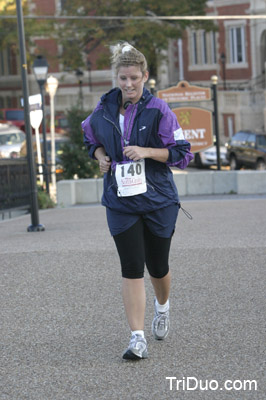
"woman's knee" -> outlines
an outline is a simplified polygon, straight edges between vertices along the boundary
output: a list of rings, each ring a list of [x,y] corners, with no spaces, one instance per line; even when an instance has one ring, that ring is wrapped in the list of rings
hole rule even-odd
[[[167,264],[161,265],[147,265],[147,268],[149,273],[151,277],[159,279],[164,278],[169,272],[169,267],[168,262]]]

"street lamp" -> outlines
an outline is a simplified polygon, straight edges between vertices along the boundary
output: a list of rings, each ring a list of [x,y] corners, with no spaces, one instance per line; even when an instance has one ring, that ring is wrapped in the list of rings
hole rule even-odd
[[[152,78],[148,81],[148,82],[150,89],[151,94],[154,95],[155,93],[156,80]]]
[[[226,90],[226,70],[225,66],[226,62],[226,57],[225,53],[222,53],[220,57],[221,63],[222,63],[223,75],[223,89]]]
[[[51,194],[54,201],[56,201],[56,165],[55,144],[55,129],[54,96],[55,96],[58,86],[58,81],[55,77],[51,76],[47,79],[46,87],[46,91],[49,93],[50,99],[50,121],[51,143],[51,178],[52,182],[51,189]]]
[[[79,87],[79,99],[78,103],[81,107],[82,110],[83,108],[83,93],[82,89],[83,77],[84,74],[83,71],[78,68],[77,70],[76,68],[76,76],[78,81]]]
[[[43,141],[44,163],[44,168],[46,187],[46,191],[49,195],[49,183],[48,168],[47,149],[46,132],[45,109],[45,101],[43,88],[47,78],[48,68],[48,64],[46,59],[41,55],[38,55],[33,64],[33,69],[35,76],[40,88],[40,90],[42,101],[42,108],[43,114],[42,127]]]
[[[216,147],[217,165],[217,169],[220,170],[221,169],[220,160],[220,142],[219,138],[218,119],[218,115],[217,96],[217,91],[218,77],[215,75],[214,74],[211,78],[212,84],[213,100],[214,108],[213,116],[214,115],[215,130],[216,142]]]

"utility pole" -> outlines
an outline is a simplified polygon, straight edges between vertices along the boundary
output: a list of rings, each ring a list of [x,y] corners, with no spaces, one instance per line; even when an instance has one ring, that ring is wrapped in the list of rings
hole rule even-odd
[[[25,126],[26,135],[27,143],[27,157],[30,175],[30,188],[31,210],[31,221],[32,223],[27,229],[28,232],[33,232],[44,231],[45,227],[39,223],[39,214],[38,205],[37,190],[36,177],[34,157],[32,145],[32,136],[29,113],[29,94],[27,74],[27,64],[26,59],[25,40],[24,29],[23,14],[21,0],[16,0],[17,13],[18,31],[20,51],[21,70],[22,80],[22,84],[24,104]]]

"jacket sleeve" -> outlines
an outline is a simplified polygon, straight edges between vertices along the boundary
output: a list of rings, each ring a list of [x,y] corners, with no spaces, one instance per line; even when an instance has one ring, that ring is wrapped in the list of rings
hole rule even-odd
[[[95,151],[98,147],[102,147],[102,145],[96,138],[90,123],[90,121],[92,114],[86,118],[81,124],[82,129],[84,134],[83,137],[83,141],[88,150],[89,156],[94,159],[96,159],[94,155]]]
[[[167,165],[177,167],[181,169],[185,169],[194,156],[190,151],[191,147],[190,143],[185,140],[184,136],[183,131],[178,122],[176,116],[166,103],[166,106],[163,111],[163,115],[160,121],[159,126],[158,134],[163,144],[169,151],[169,156],[167,161]]]

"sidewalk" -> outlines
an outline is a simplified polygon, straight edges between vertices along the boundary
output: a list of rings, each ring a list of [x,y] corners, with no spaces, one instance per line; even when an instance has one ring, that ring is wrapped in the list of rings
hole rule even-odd
[[[150,282],[146,275],[147,299],[146,322],[145,330],[148,344],[149,358],[140,362],[124,362],[121,356],[129,341],[129,333],[124,313],[120,291],[121,282],[119,260],[105,220],[105,209],[98,205],[40,211],[40,221],[47,228],[44,232],[30,233],[26,231],[31,222],[29,215],[0,222],[1,324],[1,369],[0,400],[107,400],[230,399],[266,399],[265,378],[265,324],[266,198],[229,197],[184,200],[182,205],[194,216],[191,222],[181,211],[173,240],[170,264],[172,275],[171,310],[171,331],[165,342],[157,342],[152,337],[150,327],[153,316],[153,294]],[[213,388],[218,381],[220,387],[216,390],[186,390],[184,382],[187,377],[195,377],[191,384],[195,387],[195,379],[209,382]],[[240,387],[244,380],[256,380],[258,390],[225,390],[223,385],[226,380],[237,381],[236,387]],[[181,380],[179,390],[176,389],[176,380]],[[172,391],[167,377],[172,377]]]

